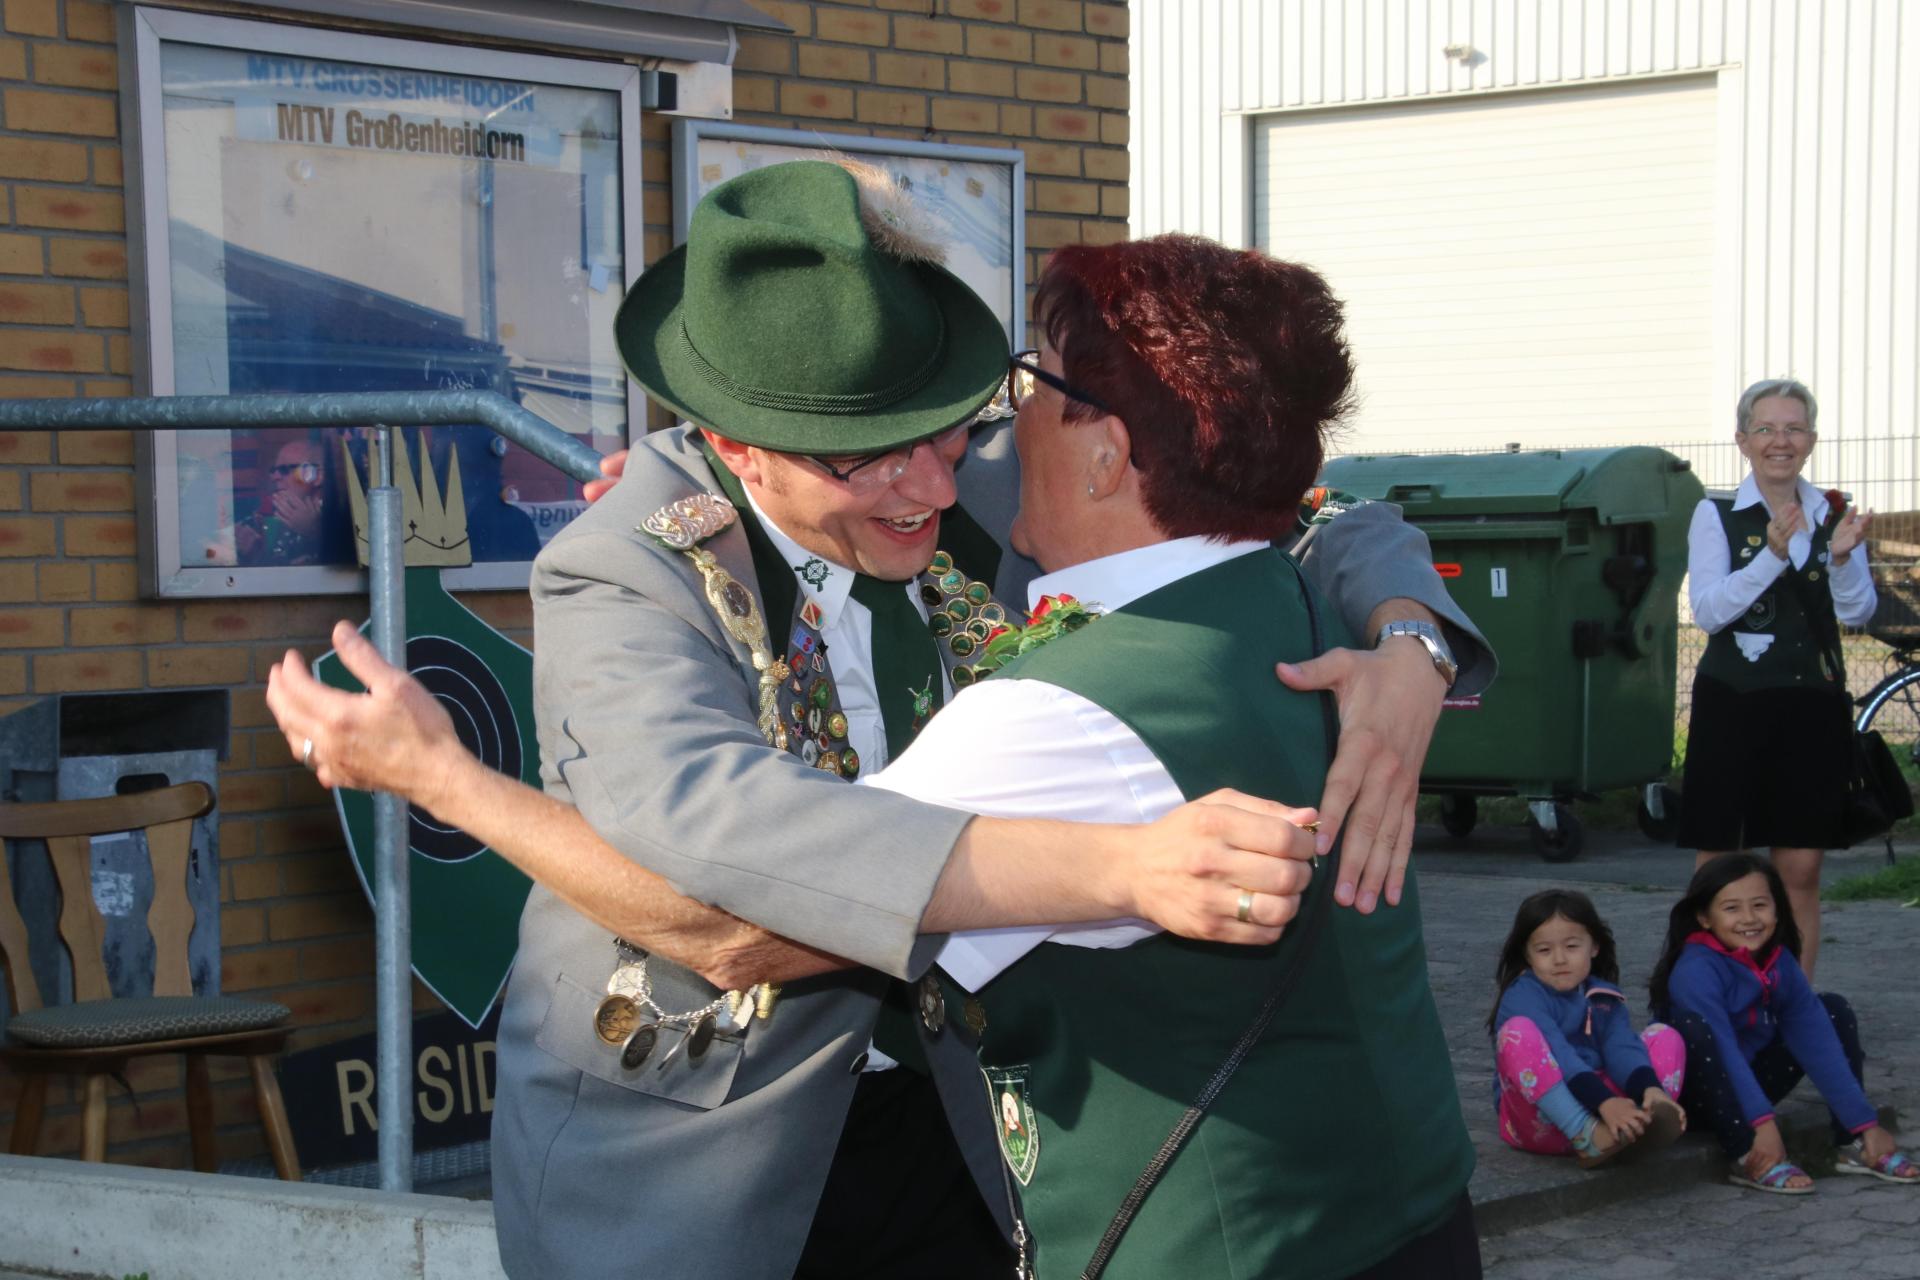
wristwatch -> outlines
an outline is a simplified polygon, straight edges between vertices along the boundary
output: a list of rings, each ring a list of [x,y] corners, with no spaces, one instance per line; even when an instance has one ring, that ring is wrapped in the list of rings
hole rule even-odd
[[[1375,648],[1388,637],[1407,636],[1420,640],[1428,650],[1435,668],[1442,677],[1450,691],[1458,678],[1458,665],[1438,626],[1424,621],[1403,620],[1389,622],[1380,629],[1375,640]]]

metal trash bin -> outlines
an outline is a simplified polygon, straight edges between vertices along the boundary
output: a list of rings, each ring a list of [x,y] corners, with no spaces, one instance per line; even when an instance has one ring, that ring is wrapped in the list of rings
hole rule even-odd
[[[96,798],[201,780],[218,796],[218,763],[228,756],[229,694],[225,688],[51,695],[0,719],[0,800],[10,803]],[[91,861],[94,897],[105,924],[104,954],[114,995],[150,993],[156,957],[146,918],[152,899],[152,870],[142,834],[95,838]],[[58,936],[59,888],[44,841],[14,841],[9,848],[13,889],[29,935],[29,963],[43,997],[50,1003],[72,999],[72,964]],[[195,821],[189,858],[188,895],[196,916],[189,944],[189,967],[195,995],[220,993],[220,899],[217,809]],[[0,985],[0,1019],[11,1013]]]
[[[1500,676],[1484,694],[1449,701],[1435,732],[1421,780],[1422,791],[1441,795],[1443,823],[1458,838],[1473,830],[1478,795],[1517,794],[1527,801],[1534,849],[1549,862],[1577,857],[1584,835],[1569,801],[1615,787],[1641,786],[1640,824],[1650,837],[1670,838],[1677,823],[1677,795],[1664,785],[1673,758],[1678,590],[1687,567],[1687,527],[1704,490],[1686,461],[1654,447],[1475,455],[1348,457],[1329,463],[1323,483],[1353,495],[1393,502],[1429,537],[1435,562],[1456,602],[1476,621],[1500,657]]]

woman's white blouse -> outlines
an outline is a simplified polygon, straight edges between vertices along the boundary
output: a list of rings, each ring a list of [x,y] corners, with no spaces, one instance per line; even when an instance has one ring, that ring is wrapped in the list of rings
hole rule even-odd
[[[1741,617],[1790,564],[1803,568],[1812,549],[1811,530],[1827,517],[1828,503],[1821,492],[1804,479],[1798,481],[1799,499],[1805,519],[1804,527],[1789,537],[1789,557],[1784,560],[1763,544],[1739,570],[1732,567],[1728,540],[1717,510],[1710,500],[1703,499],[1696,508],[1689,531],[1689,598],[1695,623],[1710,633],[1716,633]],[[1864,544],[1853,551],[1846,564],[1831,569],[1827,577],[1839,622],[1856,628],[1869,622],[1878,604]],[[1765,501],[1750,474],[1738,488],[1733,503],[1735,511]]]

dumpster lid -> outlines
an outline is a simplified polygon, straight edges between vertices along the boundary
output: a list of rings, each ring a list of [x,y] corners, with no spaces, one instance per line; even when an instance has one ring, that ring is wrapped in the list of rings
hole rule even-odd
[[[1455,455],[1358,455],[1334,459],[1324,469],[1324,484],[1358,497],[1390,501],[1405,507],[1410,518],[1553,513],[1568,509],[1594,509],[1604,522],[1667,514],[1666,485],[1647,480],[1690,469],[1690,464],[1661,449],[1645,446]]]

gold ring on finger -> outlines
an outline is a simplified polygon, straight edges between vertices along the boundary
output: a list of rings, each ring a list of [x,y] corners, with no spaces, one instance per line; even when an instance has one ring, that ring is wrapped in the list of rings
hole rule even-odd
[[[1317,835],[1321,827],[1321,822],[1318,818],[1314,820],[1300,825],[1299,829]]]
[[[1239,893],[1236,915],[1236,919],[1243,924],[1250,921],[1255,895],[1252,891],[1242,888]]]

